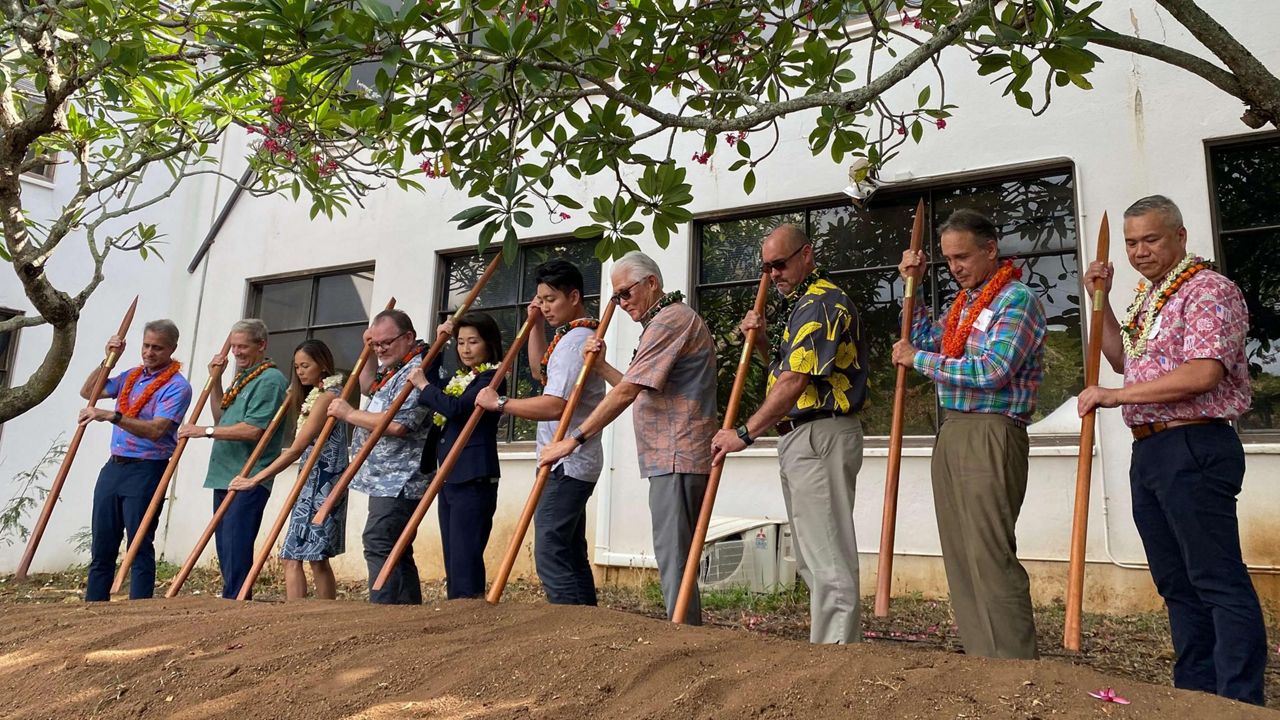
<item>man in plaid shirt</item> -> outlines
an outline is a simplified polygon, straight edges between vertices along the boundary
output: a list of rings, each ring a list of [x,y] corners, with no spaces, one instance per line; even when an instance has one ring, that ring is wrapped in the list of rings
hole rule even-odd
[[[916,301],[910,341],[901,340],[893,346],[894,363],[912,368],[934,381],[945,416],[932,456],[932,481],[945,569],[960,635],[967,654],[1008,658],[1036,658],[1035,631],[1027,574],[1016,557],[1015,526],[1027,486],[1029,445],[1026,427],[1033,413],[1037,390],[1043,375],[1044,312],[1033,292],[1017,279],[1020,272],[998,258],[997,227],[979,212],[961,209],[954,212],[940,230],[941,252],[961,290],[942,325],[931,321],[920,297]],[[919,278],[925,267],[924,253],[907,250],[899,267],[902,276]]]

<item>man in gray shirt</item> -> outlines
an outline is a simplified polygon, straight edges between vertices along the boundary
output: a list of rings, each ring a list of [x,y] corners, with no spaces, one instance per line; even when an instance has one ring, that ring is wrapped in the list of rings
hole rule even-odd
[[[583,366],[583,345],[593,334],[598,322],[587,317],[583,302],[584,282],[580,270],[564,260],[553,260],[536,267],[537,295],[528,308],[529,317],[539,331],[532,333],[528,349],[530,363],[545,381],[542,396],[509,400],[486,387],[476,398],[477,407],[538,421],[537,451],[551,442],[557,430],[558,421]],[[596,595],[586,541],[586,507],[604,463],[600,435],[581,439],[583,447],[554,466],[535,511],[535,561],[538,575],[550,603],[558,604],[596,605]],[[605,395],[604,380],[594,372],[585,382],[583,394],[569,425],[575,428],[589,416]],[[546,344],[541,322],[543,318],[557,329],[550,344]]]

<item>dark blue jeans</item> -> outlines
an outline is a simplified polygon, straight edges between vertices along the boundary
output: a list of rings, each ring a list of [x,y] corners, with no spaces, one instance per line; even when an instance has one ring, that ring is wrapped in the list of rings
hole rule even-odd
[[[143,460],[123,465],[110,460],[101,470],[95,486],[91,519],[92,546],[85,601],[106,601],[110,599],[110,592],[122,539],[127,535],[129,543],[133,542],[151,499],[167,464],[167,460]],[[159,516],[158,511],[130,568],[130,599],[144,599],[153,597],[155,581],[155,555],[153,542]]]
[[[235,600],[252,567],[255,543],[270,492],[265,486],[259,485],[251,490],[237,492],[225,516],[215,531],[216,550],[224,583],[222,598]],[[213,505],[215,512],[227,494],[228,490],[213,490]]]
[[[1131,474],[1134,520],[1143,542],[1153,579],[1167,606],[1175,652],[1174,685],[1261,705],[1264,700],[1263,674],[1267,658],[1265,629],[1259,601],[1241,556],[1236,505],[1245,470],[1243,450],[1236,431],[1225,423],[1177,427],[1133,443]]]
[[[486,477],[458,483],[446,482],[437,498],[438,514],[447,584],[447,599],[482,597],[485,591],[485,579],[484,551],[489,539],[497,503],[498,483]]]
[[[597,598],[587,549],[586,532],[586,505],[595,488],[595,483],[582,481],[565,475],[561,467],[556,467],[551,473],[535,511],[535,545],[534,550],[536,570],[549,602],[556,604],[597,605]]]
[[[371,497],[368,503],[368,517],[362,536],[365,557],[369,578],[370,603],[379,604],[422,604],[420,577],[413,556],[412,540],[400,558],[396,567],[380,591],[373,590],[373,586],[394,546],[404,530],[419,501],[402,497]]]

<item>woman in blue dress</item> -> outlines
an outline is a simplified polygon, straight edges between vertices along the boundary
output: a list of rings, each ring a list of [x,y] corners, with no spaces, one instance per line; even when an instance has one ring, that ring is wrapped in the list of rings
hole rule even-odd
[[[485,592],[485,570],[483,554],[489,538],[496,509],[499,475],[497,436],[500,413],[486,412],[468,441],[436,500],[449,599],[479,597]],[[475,396],[490,384],[503,354],[501,334],[497,324],[489,315],[468,312],[457,321],[443,323],[437,332],[453,335],[459,368],[456,373],[447,378],[441,376],[439,358],[425,371],[419,366],[408,378],[420,391],[417,402],[433,411],[433,430],[423,454],[423,473],[433,474],[452,448],[475,408]],[[505,380],[498,391],[505,394]]]
[[[284,569],[287,600],[305,599],[308,589],[303,563],[310,563],[318,599],[336,599],[336,581],[329,559],[345,552],[346,499],[318,526],[311,524],[312,518],[348,465],[349,428],[345,422],[338,422],[320,450],[320,455],[291,511],[290,522],[280,554]],[[236,477],[229,487],[235,491],[250,489],[299,461],[304,463],[311,453],[316,451],[314,444],[325,422],[328,404],[341,394],[344,377],[336,371],[333,355],[325,343],[312,339],[300,343],[294,353],[293,397],[297,398],[297,430],[292,444],[268,467],[249,478]]]

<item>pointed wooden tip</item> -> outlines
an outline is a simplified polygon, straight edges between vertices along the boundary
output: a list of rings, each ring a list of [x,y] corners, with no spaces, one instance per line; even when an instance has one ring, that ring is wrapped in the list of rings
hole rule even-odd
[[[925,200],[923,196],[919,199],[916,210],[917,214],[923,215],[925,211]]]
[[[386,310],[390,310],[396,308],[397,299],[393,296],[389,298],[389,299],[385,307]]]

